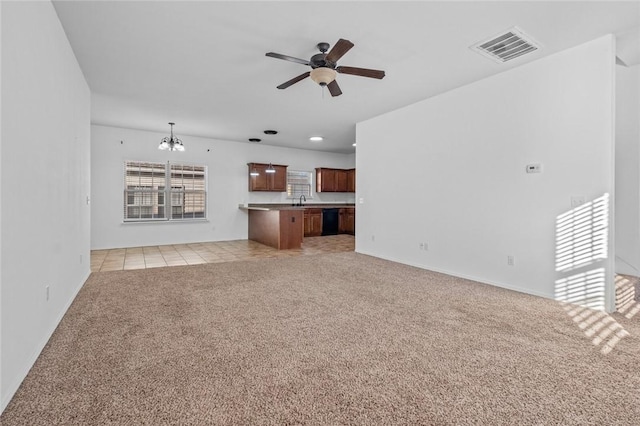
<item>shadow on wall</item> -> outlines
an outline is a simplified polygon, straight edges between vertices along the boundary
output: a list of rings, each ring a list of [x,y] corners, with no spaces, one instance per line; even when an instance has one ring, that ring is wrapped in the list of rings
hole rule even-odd
[[[606,274],[603,264],[608,256],[608,244],[609,194],[603,196],[578,206],[558,216],[556,222],[556,271],[559,277],[555,282],[555,300],[559,301],[567,313],[595,346],[600,346],[601,353],[608,354],[620,340],[629,334],[616,320],[605,312]]]
[[[617,275],[615,280],[616,288],[616,311],[624,315],[627,319],[631,319],[640,312],[640,303],[637,302],[637,288],[640,281],[640,277],[635,277],[623,275]]]
[[[608,258],[608,214],[609,198],[606,194],[601,197],[576,207],[569,211],[558,216],[556,222],[556,271],[559,277],[555,283],[555,300],[576,304],[589,308],[601,310],[605,310],[605,298],[606,276],[602,262]]]

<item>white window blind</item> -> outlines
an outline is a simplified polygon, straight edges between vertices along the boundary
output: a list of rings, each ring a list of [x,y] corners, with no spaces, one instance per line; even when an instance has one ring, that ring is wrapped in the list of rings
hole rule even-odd
[[[176,220],[206,218],[206,166],[165,163],[126,161],[124,165],[124,221],[133,221]]]
[[[297,198],[303,195],[306,197],[312,197],[311,187],[312,189],[312,172],[303,171],[287,170],[287,194],[288,198]]]

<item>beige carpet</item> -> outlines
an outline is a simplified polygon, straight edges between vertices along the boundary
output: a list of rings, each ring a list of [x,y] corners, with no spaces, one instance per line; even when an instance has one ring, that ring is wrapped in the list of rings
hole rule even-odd
[[[607,316],[563,307],[559,303],[352,253],[128,271],[93,273],[0,420],[1,425],[206,424],[306,424],[319,425],[348,424],[627,425],[640,424],[640,317]]]

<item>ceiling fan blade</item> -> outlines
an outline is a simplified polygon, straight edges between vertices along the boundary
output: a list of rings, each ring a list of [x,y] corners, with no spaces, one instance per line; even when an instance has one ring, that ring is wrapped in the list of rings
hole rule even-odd
[[[324,60],[331,62],[335,64],[340,58],[354,46],[354,44],[348,40],[343,39],[339,39],[338,41],[329,52]]]
[[[372,78],[381,79],[385,76],[385,72],[380,70],[367,69],[363,68],[352,67],[344,66],[338,66],[335,70],[339,73],[349,74],[354,75]]]
[[[342,92],[336,80],[332,80],[327,86],[328,89],[332,97],[334,97],[338,96],[342,94]]]
[[[269,52],[264,55],[270,57],[272,57],[277,59],[281,59],[306,65],[311,65],[309,61],[304,59],[297,58],[285,55],[272,52]]]
[[[310,75],[309,71],[306,72],[282,84],[276,87],[279,89],[285,89],[298,82],[306,78]]]

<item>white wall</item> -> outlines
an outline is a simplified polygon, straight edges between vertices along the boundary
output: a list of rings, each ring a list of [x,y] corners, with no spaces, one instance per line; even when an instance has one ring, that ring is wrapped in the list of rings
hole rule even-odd
[[[47,2],[1,2],[2,16],[2,73],[1,186],[2,204],[0,228],[1,232],[1,372],[0,397],[3,410],[15,392],[89,274],[90,211],[86,201],[90,186],[90,92],[51,3]],[[50,286],[50,298],[46,300],[46,285]]]
[[[632,67],[616,66],[616,167],[615,171],[616,187],[615,211],[616,231],[615,239],[616,245],[616,272],[640,277],[640,127],[640,64]]]
[[[357,170],[358,203],[356,226],[356,251],[550,298],[571,299],[566,295],[558,297],[559,287],[569,277],[584,284],[577,293],[585,289],[585,304],[603,309],[612,309],[612,257],[556,272],[556,220],[563,214],[572,210],[571,196],[583,196],[587,202],[613,192],[613,38],[607,36],[364,122],[357,124]],[[598,270],[597,289],[586,290],[586,273]],[[539,174],[525,174],[525,165],[540,162],[545,170]],[[604,239],[605,247],[611,247],[612,221],[604,220],[609,235]],[[507,256],[514,256],[515,265],[507,266]],[[420,242],[428,243],[428,250],[419,250]],[[597,304],[590,297],[597,293]]]
[[[286,193],[248,192],[248,162],[258,162],[288,165],[290,170],[302,170],[313,171],[317,167],[351,168],[355,166],[354,155],[339,154],[210,139],[181,135],[178,122],[175,127],[175,133],[184,143],[186,149],[183,153],[160,151],[157,147],[161,139],[169,134],[169,125],[166,133],[159,133],[95,125],[91,127],[92,217],[91,245],[93,249],[196,242],[247,239],[248,214],[238,208],[238,204],[253,203],[283,203],[292,201],[286,199]],[[163,162],[170,160],[208,165],[208,222],[199,221],[180,223],[123,223],[123,164],[125,160],[139,160]],[[307,202],[354,202],[354,195],[345,193],[314,193],[314,197]]]

